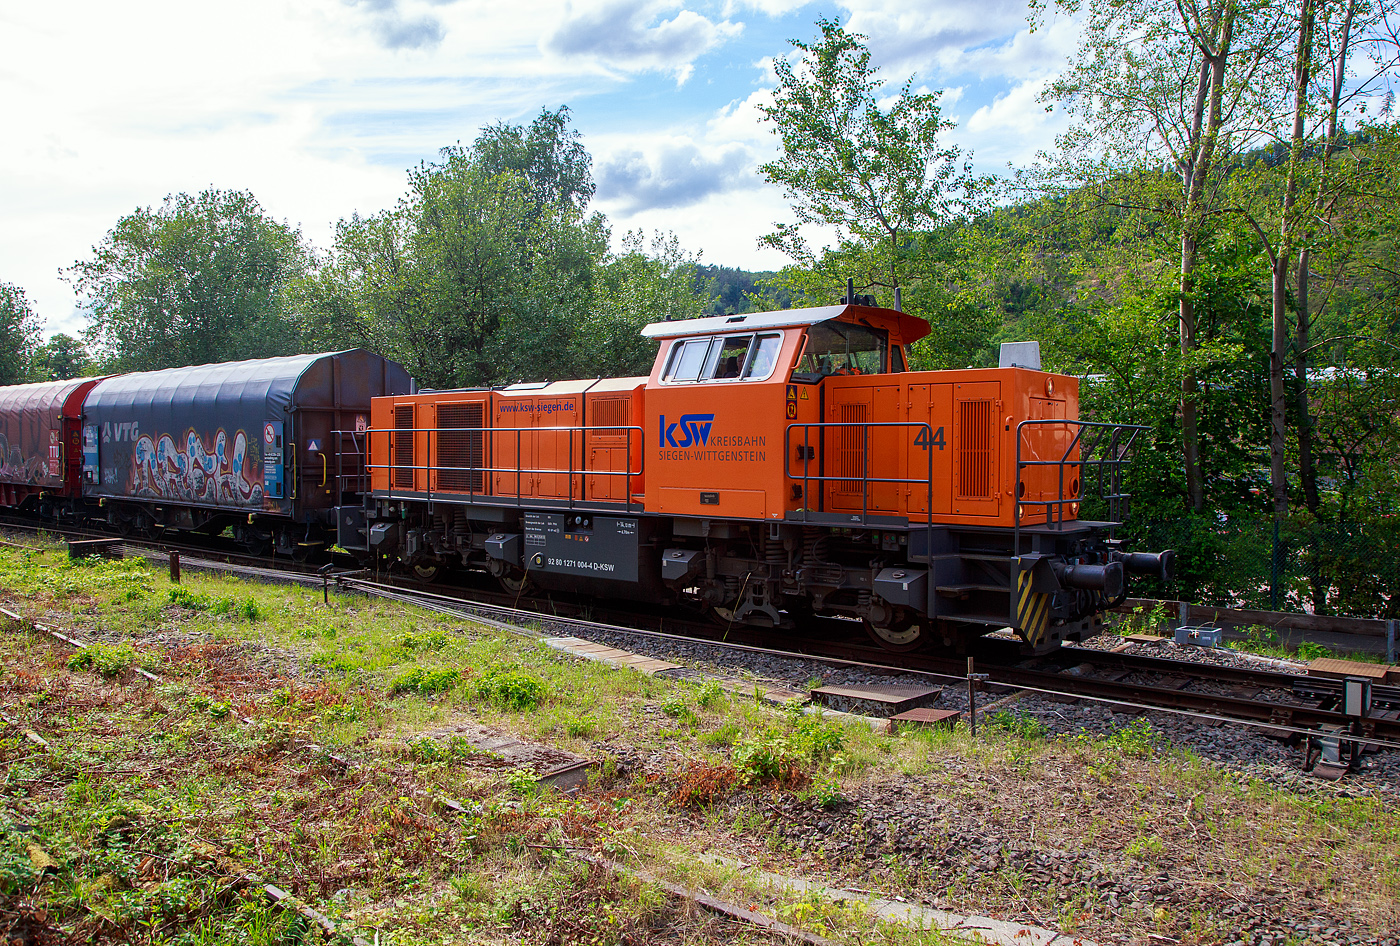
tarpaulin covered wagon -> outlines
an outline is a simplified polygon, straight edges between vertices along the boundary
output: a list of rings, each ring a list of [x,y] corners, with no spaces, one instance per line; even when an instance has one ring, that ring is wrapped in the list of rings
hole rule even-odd
[[[158,527],[217,533],[229,528],[250,550],[263,551],[274,542],[279,551],[298,553],[323,544],[321,528],[334,525],[335,509],[359,480],[364,447],[356,443],[368,426],[371,397],[410,393],[413,385],[404,367],[361,348],[342,352],[291,356],[127,374],[107,379],[89,392],[83,414],[83,495],[101,505],[109,521],[123,531],[150,532]]]

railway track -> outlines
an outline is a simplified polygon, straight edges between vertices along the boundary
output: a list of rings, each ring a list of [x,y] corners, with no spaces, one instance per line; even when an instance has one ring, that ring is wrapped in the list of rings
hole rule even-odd
[[[1224,722],[1257,727],[1282,739],[1326,743],[1317,747],[1323,753],[1347,748],[1400,749],[1400,686],[1372,686],[1370,705],[1364,717],[1347,713],[1343,707],[1344,681],[1298,674],[1109,652],[1087,648],[1066,648],[1048,658],[1018,659],[1012,642],[987,639],[984,653],[973,659],[977,674],[986,674],[986,686],[1033,692],[1064,699],[1087,699],[1130,710],[1170,712],[1212,723]],[[499,625],[543,623],[579,630],[686,641],[695,641],[782,658],[824,661],[892,675],[922,675],[945,683],[967,681],[965,660],[924,654],[901,654],[897,663],[877,647],[828,639],[819,634],[799,638],[789,635],[778,640],[748,628],[728,630],[702,622],[671,621],[671,632],[653,628],[638,628],[635,623],[606,623],[549,611],[459,597],[341,575],[339,582],[351,590],[378,594]],[[1343,774],[1325,768],[1321,774]],[[1332,769],[1347,760],[1337,758]]]
[[[1363,706],[1346,706],[1346,681],[1269,669],[1256,669],[1068,646],[1047,657],[1024,659],[1012,641],[986,637],[971,658],[925,653],[891,654],[874,645],[849,641],[852,622],[818,617],[792,632],[723,625],[654,608],[606,606],[570,599],[512,594],[480,587],[428,587],[404,578],[372,575],[362,570],[346,569],[330,573],[313,565],[254,558],[219,546],[178,543],[85,530],[42,528],[23,523],[3,523],[8,527],[81,539],[116,539],[132,553],[158,555],[180,552],[187,566],[224,570],[252,578],[335,584],[342,589],[387,597],[516,630],[531,623],[554,627],[563,633],[597,633],[703,643],[778,658],[812,660],[858,668],[876,674],[924,676],[944,683],[967,681],[971,667],[981,679],[978,686],[1034,692],[1065,700],[1091,700],[1134,711],[1165,711],[1214,723],[1225,722],[1261,728],[1281,738],[1300,740],[1323,754],[1324,774],[1340,775],[1363,748],[1400,749],[1400,686],[1368,684],[1369,699]]]

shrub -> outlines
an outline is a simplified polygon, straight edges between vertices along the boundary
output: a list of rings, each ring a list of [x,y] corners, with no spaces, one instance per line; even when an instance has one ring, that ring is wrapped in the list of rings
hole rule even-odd
[[[805,714],[795,706],[790,714],[788,728],[784,731],[769,730],[761,735],[738,741],[732,750],[732,758],[746,784],[771,783],[781,785],[801,785],[808,780],[807,770],[814,765],[828,762],[839,764],[844,761],[839,754],[844,745],[845,734],[839,727],[819,716]]]
[[[441,667],[437,668],[416,667],[398,675],[391,681],[390,692],[395,695],[408,692],[414,692],[422,694],[433,694],[454,689],[460,683],[461,675],[455,668]]]
[[[104,677],[111,678],[117,677],[129,669],[135,663],[136,653],[134,648],[129,642],[114,646],[93,644],[84,648],[70,658],[67,663],[68,668],[77,670],[94,669]]]
[[[741,741],[733,748],[732,759],[744,784],[759,784],[798,785],[806,780],[803,755],[794,745],[790,736],[768,733],[756,738]]]
[[[546,698],[546,687],[542,680],[520,669],[512,668],[493,667],[484,672],[478,679],[476,689],[477,697],[484,700],[501,709],[520,712],[536,709]]]
[[[812,763],[821,763],[832,759],[844,748],[845,732],[835,724],[817,715],[809,715],[802,713],[800,708],[794,707],[792,721],[794,747]]]

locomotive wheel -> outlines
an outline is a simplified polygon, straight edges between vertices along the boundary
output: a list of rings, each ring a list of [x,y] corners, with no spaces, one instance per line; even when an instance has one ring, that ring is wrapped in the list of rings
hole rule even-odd
[[[529,593],[534,587],[527,572],[517,569],[512,569],[505,574],[497,577],[503,589],[509,594],[518,595]]]
[[[425,583],[432,583],[441,579],[447,571],[446,566],[440,563],[431,562],[412,565],[410,571],[415,578]]]
[[[876,625],[867,620],[862,622],[872,640],[883,649],[893,652],[910,652],[920,649],[931,639],[924,626],[909,619],[905,619],[882,626]]]

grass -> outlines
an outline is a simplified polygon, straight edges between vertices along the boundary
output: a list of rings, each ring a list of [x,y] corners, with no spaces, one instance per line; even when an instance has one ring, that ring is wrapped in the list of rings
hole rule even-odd
[[[375,931],[397,944],[452,942],[763,942],[752,928],[694,913],[635,878],[582,864],[568,850],[591,850],[843,940],[889,943],[950,942],[882,922],[859,904],[769,889],[746,873],[704,864],[703,851],[721,850],[766,868],[973,912],[1029,917],[1092,937],[1164,935],[1197,944],[1230,929],[1213,890],[1265,898],[1265,890],[1394,930],[1400,814],[1385,801],[1286,792],[1218,768],[1172,746],[1142,720],[1106,733],[1055,737],[1028,715],[992,714],[976,740],[963,728],[887,736],[831,718],[783,711],[719,689],[609,668],[487,629],[390,603],[293,587],[251,584],[188,572],[180,587],[136,560],[70,562],[58,551],[0,551],[0,598],[96,643],[82,652],[12,629],[0,634],[0,705],[52,743],[47,753],[11,729],[0,730],[0,901],[21,890],[65,937],[76,941],[209,944],[303,942],[309,931],[228,879],[241,871],[258,873],[373,941]],[[864,821],[903,779],[929,791],[937,818],[913,839],[964,848],[963,833],[1033,841],[1036,850],[1084,852],[1132,876],[1166,873],[1193,893],[1200,910],[1116,908],[1085,878],[1058,879],[1011,857],[995,874],[967,872],[964,862],[878,847]],[[567,798],[454,731],[462,721],[600,760],[591,786]],[[138,663],[168,681],[159,687],[118,686]],[[43,850],[55,867],[39,877],[28,846]],[[433,798],[461,801],[465,815],[448,815]],[[823,820],[833,831],[806,833]]]
[[[1293,647],[1284,643],[1278,632],[1272,629],[1260,626],[1241,628],[1244,638],[1228,642],[1231,649],[1268,657],[1309,662],[1320,658],[1334,658],[1367,663],[1384,663],[1384,655],[1367,651],[1336,650],[1312,641],[1302,641]]]

